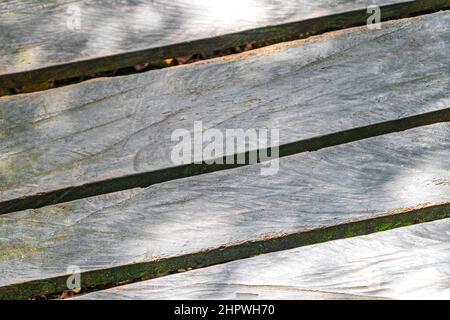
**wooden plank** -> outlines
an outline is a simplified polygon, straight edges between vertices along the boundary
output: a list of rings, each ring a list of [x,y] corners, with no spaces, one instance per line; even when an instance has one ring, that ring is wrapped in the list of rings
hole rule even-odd
[[[377,298],[358,295],[345,294],[300,288],[290,285],[249,285],[245,284],[225,283],[220,282],[222,278],[215,280],[211,277],[211,273],[217,270],[217,267],[210,267],[214,270],[204,269],[200,269],[204,272],[199,275],[197,273],[191,278],[184,277],[184,282],[182,283],[173,275],[161,279],[144,281],[136,284],[124,286],[79,296],[71,299],[78,300],[194,300],[198,299],[213,300],[252,300],[256,299],[267,300],[371,300]],[[209,283],[193,283],[192,279],[205,281],[205,277],[209,277]],[[234,279],[232,271],[222,268],[223,272],[231,272],[230,280]],[[235,263],[228,267],[239,268]],[[252,268],[249,270],[256,271],[260,275],[259,271]],[[170,294],[169,287],[173,290],[173,294]],[[179,286],[175,286],[173,282],[177,282]],[[272,265],[279,262],[271,261]],[[283,275],[287,279],[289,274]],[[244,278],[239,281],[245,282]],[[187,276],[192,275],[190,271]],[[271,280],[265,279],[267,283]],[[383,297],[378,300],[385,300]],[[268,264],[261,267],[267,267],[269,263]],[[190,286],[185,286],[187,282]]]
[[[439,124],[374,138],[310,153],[282,158],[278,174],[268,177],[259,175],[262,164],[164,183],[141,190],[132,190],[39,209],[7,214],[0,217],[0,271],[0,297],[22,298],[55,293],[65,290],[68,265],[81,266],[83,288],[121,283],[135,279],[156,276],[183,269],[215,264],[268,252],[374,232],[450,216],[450,143],[449,134],[450,124]]]
[[[450,299],[450,232],[450,220],[446,219],[371,235],[336,241],[275,253],[268,254],[248,259],[133,284],[81,296],[79,299],[181,299],[311,299],[355,299],[366,298],[421,299]]]
[[[31,0],[11,0],[0,2],[0,42],[4,44],[0,53],[0,87],[10,88],[26,85],[44,83],[53,80],[64,79],[127,67],[146,62],[227,48],[259,41],[279,41],[357,25],[364,25],[369,15],[365,9],[372,2],[364,0],[348,0],[336,2],[324,1],[264,1],[254,0],[208,1],[204,0],[148,1],[121,2],[84,0],[43,1]],[[424,0],[418,1],[380,0],[376,3],[382,7],[382,19],[399,18],[450,7],[450,0]]]
[[[208,170],[195,166],[176,171],[170,155],[178,141],[170,141],[174,130],[183,128],[193,133],[195,121],[202,121],[204,130],[214,127],[223,131],[230,128],[267,128],[280,129],[280,143],[284,144],[385,121],[389,121],[447,108],[444,112],[427,120],[392,123],[382,131],[372,127],[344,134],[333,140],[331,145],[439,121],[449,121],[449,102],[448,91],[450,59],[447,53],[450,46],[450,12],[443,12],[384,24],[382,29],[371,31],[363,27],[278,46],[228,60],[169,69],[132,76],[90,82],[45,92],[0,99],[0,169],[0,212],[5,212],[41,206],[134,187],[140,187]],[[303,151],[323,147],[319,142],[312,148],[303,147]],[[100,181],[98,185],[86,185]]]

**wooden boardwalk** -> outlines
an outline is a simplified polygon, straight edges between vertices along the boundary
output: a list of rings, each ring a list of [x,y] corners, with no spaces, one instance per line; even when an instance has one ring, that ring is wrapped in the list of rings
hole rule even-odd
[[[214,128],[222,130],[229,128],[280,128],[280,144],[286,144],[392,120],[397,120],[433,111],[445,110],[426,121],[430,123],[449,120],[450,116],[447,91],[450,80],[450,63],[446,49],[450,42],[450,16],[446,12],[432,15],[392,22],[380,30],[371,31],[364,27],[333,33],[307,40],[253,52],[249,56],[161,70],[133,76],[94,81],[34,94],[14,96],[0,100],[0,107],[3,117],[0,166],[5,169],[0,175],[0,212],[16,211],[108,192],[149,185],[158,181],[172,179],[167,169],[177,177],[184,174],[176,170],[170,153],[178,141],[171,141],[171,135],[177,128],[194,132],[194,121],[202,121],[204,130]],[[352,135],[354,140],[367,136],[376,135],[376,130],[370,127],[363,131]],[[387,131],[401,130],[402,126],[398,124]],[[335,137],[335,145],[343,138]],[[31,199],[13,201],[23,197]],[[413,33],[415,42],[409,37]]]
[[[39,279],[40,291],[52,284],[65,286],[65,277],[57,278],[65,273],[68,265],[83,265],[85,286],[124,282],[123,276],[135,278],[143,274],[147,276],[238,259],[259,253],[285,249],[429,220],[450,217],[449,176],[449,124],[440,124],[335,147],[310,154],[303,154],[282,159],[279,173],[268,178],[260,175],[260,168],[264,164],[155,185],[146,189],[125,191],[117,194],[85,199],[40,209],[8,214],[0,217],[2,248],[1,268],[4,274],[0,286]],[[25,260],[28,266],[18,274],[18,268]],[[15,290],[15,286],[0,288],[9,293]],[[387,216],[380,220],[372,220],[380,215]],[[91,277],[87,272],[97,270]],[[321,228],[335,226],[330,230]]]
[[[382,29],[370,30],[364,25],[368,15],[366,1],[318,2],[242,1],[221,6],[202,1],[176,1],[167,6],[159,1],[124,4],[104,10],[105,1],[28,2],[2,1],[0,11],[5,26],[0,33],[0,39],[27,34],[0,51],[0,88],[11,88],[73,77],[149,61],[193,53],[207,45],[217,50],[254,41],[280,42],[291,39],[300,28],[313,37],[272,45],[240,54],[126,76],[96,79],[45,91],[0,97],[0,298],[26,299],[36,297],[56,298],[66,291],[69,266],[80,266],[84,297],[91,299],[112,298],[166,298],[172,294],[180,298],[320,298],[343,299],[420,297],[430,294],[445,298],[449,290],[435,284],[448,275],[442,270],[422,282],[430,287],[427,292],[401,281],[416,269],[428,272],[430,264],[444,265],[447,261],[445,238],[450,210],[450,11],[433,12],[450,6],[450,1],[382,1]],[[197,122],[203,123],[201,131],[266,128],[279,130],[279,159],[257,164],[248,162],[248,150],[261,150],[261,140],[215,154],[213,158],[245,154],[246,164],[174,163],[172,153],[178,142],[171,138],[176,129],[194,136]],[[85,26],[72,36],[59,26],[70,4],[83,8]],[[24,19],[43,19],[56,22],[33,30],[23,24]],[[234,10],[237,5],[260,10],[260,14],[239,16]],[[226,7],[233,13],[222,20],[211,17]],[[278,169],[272,176],[260,174],[270,166]],[[322,259],[332,259],[329,266],[316,270]],[[178,283],[191,281],[198,284],[188,288]],[[187,273],[166,277],[170,273],[198,269]],[[101,287],[113,289],[89,294]],[[359,290],[357,284],[367,285],[368,290]],[[260,269],[268,272],[251,278]],[[289,261],[284,267],[273,261]],[[120,289],[116,285],[136,282]],[[299,277],[308,268],[315,270]],[[196,148],[191,140],[184,144]],[[416,258],[430,250],[422,260]],[[386,263],[380,267],[377,257]],[[292,280],[280,274],[292,274]]]
[[[0,16],[1,20],[0,41],[3,45],[0,54],[0,87],[8,88],[26,85],[40,85],[49,81],[77,77],[153,61],[228,48],[253,42],[277,42],[357,25],[364,25],[367,20],[367,7],[371,2],[364,0],[346,0],[337,2],[297,0],[293,1],[257,0],[231,0],[214,3],[203,0],[176,0],[169,3],[160,0],[113,3],[108,0],[63,0],[58,2],[35,0],[9,0],[0,2]],[[384,20],[409,16],[440,9],[450,8],[449,0],[423,0],[417,1],[395,0],[378,0],[377,4],[382,6]]]
[[[349,239],[335,241],[228,263],[221,265],[115,288],[82,296],[82,299],[236,299],[402,299],[450,299],[450,249],[449,238],[450,219],[430,223]]]

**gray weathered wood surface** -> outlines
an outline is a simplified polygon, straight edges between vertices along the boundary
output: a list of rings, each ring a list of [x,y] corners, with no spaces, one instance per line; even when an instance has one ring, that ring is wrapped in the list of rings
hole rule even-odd
[[[365,236],[341,240],[270,254],[170,276],[80,296],[78,299],[272,299],[358,299],[370,297],[401,299],[450,299],[450,219],[442,220]]]
[[[245,30],[297,21],[360,9],[365,9],[371,2],[366,0],[322,1],[247,0],[209,1],[205,0],[147,1],[75,0],[44,1],[30,0],[8,0],[0,2],[0,74],[8,74],[46,67],[54,65],[143,49],[164,47],[183,42],[213,37]],[[405,0],[378,0],[377,5],[394,4],[408,2]],[[440,7],[446,1],[425,1],[435,4]],[[79,26],[74,15],[79,11]],[[93,63],[91,72],[99,71]],[[216,48],[220,48],[219,40]]]
[[[145,73],[138,75],[89,82],[39,93],[0,99],[0,202],[39,193],[111,178],[160,169],[174,166],[169,156],[175,143],[170,140],[174,129],[184,128],[192,132],[194,121],[203,121],[203,128],[271,128],[280,129],[280,142],[284,143],[449,107],[450,59],[450,13],[443,12],[384,24],[381,30],[369,31],[365,27],[337,32],[301,41],[268,48],[236,58]]]
[[[279,173],[269,177],[259,175],[262,164],[164,183],[141,190],[131,190],[114,194],[0,216],[0,286],[46,278],[65,274],[68,266],[75,265],[85,271],[147,261],[195,252],[232,243],[263,238],[269,235],[303,231],[372,217],[380,213],[398,213],[408,207],[427,206],[450,202],[450,124],[438,124],[331,148],[313,153],[297,155],[281,159]]]
[[[198,273],[194,274],[190,272],[180,279],[173,276],[152,281],[147,281],[141,282],[131,285],[118,287],[111,289],[78,296],[71,299],[82,300],[195,300],[199,299],[216,300],[251,300],[255,299],[270,300],[377,300],[378,297],[338,293],[298,288],[292,285],[250,285],[246,284],[245,278],[240,278],[240,283],[229,283],[224,281],[221,277],[214,279],[213,276],[216,276],[217,267],[212,267],[214,270],[202,269],[204,272],[199,275]],[[258,265],[259,267],[269,269],[268,266],[273,267],[280,264],[279,260],[267,261],[267,265]],[[248,268],[257,275],[261,274],[257,268]],[[285,274],[279,277],[289,278],[289,274]],[[276,282],[277,278],[275,274],[272,282]],[[229,272],[227,269],[223,268],[221,272]],[[226,267],[234,267],[235,263],[229,266],[227,263]],[[253,275],[248,275],[249,279],[253,278]],[[271,281],[265,277],[266,283]],[[230,281],[236,279],[230,276]],[[191,274],[193,279],[189,281]],[[382,301],[386,298],[378,298]],[[282,260],[282,264],[286,263]]]

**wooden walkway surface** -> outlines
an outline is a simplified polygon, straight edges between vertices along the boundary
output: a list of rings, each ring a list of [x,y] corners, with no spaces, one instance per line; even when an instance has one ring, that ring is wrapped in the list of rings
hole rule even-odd
[[[165,6],[160,1],[123,4],[113,9],[125,12],[119,19],[99,19],[106,1],[36,2],[5,1],[0,4],[0,16],[6,17],[0,38],[28,34],[22,40],[10,42],[0,54],[0,87],[8,88],[82,74],[87,67],[98,63],[98,70],[135,64],[138,59],[163,58],[159,52],[187,54],[204,40],[217,49],[228,44],[229,32],[238,32],[238,40],[288,40],[294,28],[306,28],[312,34],[347,27],[341,30],[203,62],[126,76],[96,79],[40,92],[0,97],[0,298],[24,299],[45,296],[53,299],[66,291],[69,266],[80,266],[84,293],[135,281],[127,287],[89,294],[86,298],[163,298],[183,281],[197,283],[191,290],[181,286],[173,294],[181,298],[368,298],[405,298],[414,291],[423,296],[426,292],[402,283],[398,272],[413,273],[402,264],[415,260],[415,266],[427,273],[428,261],[415,259],[423,251],[438,252],[436,263],[443,265],[447,260],[445,245],[434,245],[436,240],[445,243],[450,207],[450,11],[423,14],[450,5],[450,1],[383,1],[385,20],[406,16],[418,16],[384,22],[379,30],[350,26],[363,24],[367,17],[365,1],[313,2],[261,1],[255,7],[262,11],[256,17],[230,14],[236,21],[210,18],[224,7],[194,0],[191,7],[181,0]],[[279,129],[280,160],[278,173],[268,176],[261,175],[261,170],[279,162],[226,165],[201,163],[175,164],[170,156],[177,142],[170,138],[175,129],[184,129],[194,135],[194,122],[201,121],[204,130],[268,128]],[[89,29],[72,37],[54,24],[28,31],[23,19],[62,21],[68,4],[81,5]],[[245,277],[275,261],[289,259],[285,267],[276,265],[258,278]],[[258,149],[255,144],[214,155],[218,158]],[[295,23],[278,27],[282,36],[268,39],[267,25]],[[446,288],[436,288],[437,278],[429,279],[430,292],[438,296],[447,294]],[[298,277],[290,270],[297,268],[314,268],[308,277]],[[319,270],[312,266],[328,256],[332,261]],[[368,284],[367,291],[343,284],[348,282]],[[151,13],[162,22],[157,29],[148,18]],[[365,237],[360,236],[413,225],[420,225]],[[163,276],[193,268],[200,270],[169,277]],[[185,41],[194,45],[181,52],[177,46]],[[384,258],[386,268],[376,263],[375,253]],[[211,281],[218,273],[229,274],[230,278]],[[389,281],[374,284],[375,277],[389,277]],[[293,276],[292,281],[276,274],[282,271]],[[315,29],[326,21],[332,25],[329,29]],[[121,62],[131,49],[135,58]],[[231,1],[225,6],[231,10],[239,3]],[[392,253],[402,248],[407,251],[404,256]],[[171,26],[179,26],[171,34],[164,31]],[[435,229],[436,236],[419,236]],[[239,1],[241,7],[258,2]],[[361,244],[360,252],[351,250]],[[435,277],[446,277],[445,271]]]
[[[416,123],[404,121],[405,127],[448,120],[450,116],[448,97],[450,59],[446,49],[450,44],[450,16],[447,12],[387,23],[381,30],[371,31],[364,27],[334,33],[307,40],[253,52],[248,57],[166,69],[133,76],[94,81],[34,94],[13,96],[0,100],[0,111],[2,115],[0,167],[5,169],[0,173],[0,212],[5,213],[135,187],[145,187],[157,182],[194,174],[195,168],[176,169],[171,157],[172,150],[179,141],[172,141],[171,136],[175,129],[194,131],[194,121],[202,121],[203,129],[252,128],[280,128],[280,144],[286,144],[356,128],[442,110],[438,115]],[[379,128],[370,128],[351,134],[354,140],[377,134]],[[395,126],[385,126],[384,133],[402,129],[402,125],[396,122]],[[331,140],[332,144],[343,143],[343,136],[338,134]],[[308,147],[308,142],[297,143]]]
[[[334,241],[322,244],[275,253],[207,268],[115,288],[82,296],[82,299],[222,299],[369,299],[450,299],[450,219],[442,221],[438,221],[361,237]]]
[[[361,0],[327,1],[248,0],[209,1],[205,0],[145,1],[146,0],[116,2],[108,0],[61,0],[57,1],[27,0],[9,0],[0,2],[0,42],[2,46],[0,53],[0,88],[10,88],[28,85],[38,85],[49,81],[82,76],[164,59],[229,48],[257,41],[271,41],[278,42],[340,28],[365,24],[368,16],[366,10],[371,1]],[[377,5],[382,6],[383,19],[387,20],[450,7],[449,0],[421,0],[417,1],[395,0],[378,0]]]
[[[295,247],[429,220],[450,217],[450,153],[449,124],[439,124],[339,146],[309,154],[303,154],[281,159],[279,173],[268,178],[260,175],[260,168],[263,164],[155,185],[146,189],[125,191],[117,194],[85,199],[40,209],[8,214],[0,217],[0,232],[2,257],[0,264],[3,275],[0,286],[5,286],[39,279],[39,290],[66,285],[64,275],[69,265],[83,266],[83,282],[87,287],[125,281],[124,277],[132,279],[238,259],[256,254]],[[22,288],[0,287],[0,294],[11,294]],[[385,214],[386,219],[366,221]],[[330,230],[320,228],[338,226]],[[363,220],[359,225],[351,223]],[[25,262],[27,268],[19,268]]]

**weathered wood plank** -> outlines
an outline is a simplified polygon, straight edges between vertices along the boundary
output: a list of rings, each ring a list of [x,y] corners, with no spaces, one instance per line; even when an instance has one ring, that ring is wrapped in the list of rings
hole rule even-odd
[[[450,124],[439,124],[334,147],[313,153],[302,154],[281,159],[279,173],[269,177],[259,175],[262,164],[164,183],[141,190],[132,190],[39,209],[7,214],[0,217],[0,286],[0,297],[25,297],[64,290],[67,278],[63,276],[70,265],[80,266],[83,271],[83,286],[109,285],[142,277],[159,275],[181,269],[224,262],[267,252],[281,250],[324,241],[374,232],[450,216],[450,143],[449,134]],[[388,215],[378,220],[366,221],[380,214]],[[354,223],[355,219],[362,219],[366,222]],[[16,285],[31,280],[35,282]],[[225,247],[210,251],[206,249]],[[262,242],[251,242],[261,238]]]
[[[297,249],[264,255],[253,258],[174,275],[80,296],[79,299],[248,299],[354,299],[373,297],[400,299],[450,299],[450,219],[433,222],[350,239],[339,240]]]
[[[300,288],[290,285],[254,285],[227,283],[222,283],[222,278],[215,280],[211,277],[209,283],[194,283],[187,277],[182,278],[183,284],[173,275],[166,278],[145,281],[134,284],[78,296],[71,299],[80,300],[195,300],[199,299],[212,300],[252,300],[256,299],[267,300],[370,300],[374,299],[381,300],[386,300],[385,298],[381,298],[359,295],[345,294]],[[203,273],[193,275],[195,280],[204,281],[216,271],[217,267],[211,270],[207,269],[202,269]],[[232,268],[239,268],[234,264],[229,265],[228,263],[224,266]],[[250,270],[259,274],[259,270],[252,268]],[[280,262],[271,261],[271,266],[275,265]],[[222,268],[222,272],[231,272],[229,270]],[[289,279],[289,273],[285,273],[284,277]],[[265,278],[266,283],[270,283],[270,279]],[[173,289],[173,294],[170,294],[169,288]],[[246,281],[243,279],[239,280],[242,284]],[[178,286],[174,286],[174,282],[178,282]],[[230,280],[234,279],[232,274]],[[193,273],[189,272],[188,276]],[[258,275],[255,279],[259,279]],[[188,287],[185,283],[189,283]]]
[[[269,128],[280,129],[280,143],[286,143],[385,121],[393,120],[449,107],[450,59],[448,52],[450,45],[450,13],[444,12],[384,24],[381,30],[370,31],[365,28],[356,28],[267,49],[235,59],[163,70],[132,76],[90,82],[40,93],[0,99],[0,202],[5,203],[1,208],[2,212],[21,209],[7,200],[64,189],[56,196],[29,200],[21,208],[29,208],[133,187],[144,186],[170,178],[170,173],[159,174],[157,170],[174,167],[170,155],[177,142],[171,141],[171,135],[175,129],[188,129],[192,134],[194,121],[203,121],[203,129],[216,128],[224,131],[229,128]],[[155,171],[156,175],[114,181],[110,179]],[[97,181],[107,181],[91,190],[83,185]],[[448,121],[448,115],[433,121]],[[364,134],[375,136],[375,130]]]
[[[131,66],[141,63],[195,53],[222,49],[257,41],[281,41],[304,34],[311,34],[364,24],[369,16],[365,9],[371,2],[366,0],[324,1],[305,1],[245,0],[233,1],[177,0],[169,3],[164,1],[136,1],[114,2],[109,0],[95,1],[91,0],[63,1],[10,0],[0,2],[0,41],[3,45],[0,54],[0,87],[10,88],[28,84],[43,83],[52,80],[63,79]],[[450,0],[423,0],[419,1],[379,0],[377,5],[388,5],[382,8],[382,19],[389,19],[409,16],[423,12],[450,7]],[[249,31],[244,30],[288,23],[282,27],[271,27]]]

